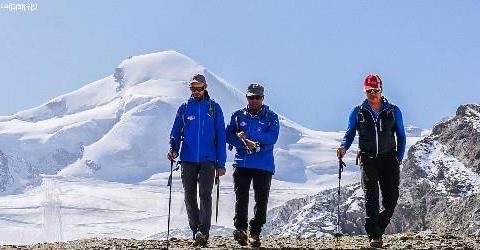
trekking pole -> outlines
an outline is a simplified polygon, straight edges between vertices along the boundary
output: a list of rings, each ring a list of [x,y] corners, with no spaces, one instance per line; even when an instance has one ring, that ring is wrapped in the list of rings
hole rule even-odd
[[[340,195],[341,183],[341,173],[343,172],[343,168],[347,166],[346,165],[339,156],[339,164],[338,181],[339,179],[338,186],[338,190],[337,195],[338,193],[337,212],[337,220],[336,231],[334,235],[335,239],[336,238],[343,236],[340,229],[340,205],[341,199]]]
[[[249,148],[245,139],[241,139],[241,140],[243,143],[246,149],[247,153],[247,154],[251,154],[252,152]]]
[[[219,200],[219,189],[220,181],[218,172],[216,172],[215,183],[217,185],[216,200],[216,217],[215,221],[217,224],[218,220],[218,216]]]
[[[170,174],[168,179],[167,186],[169,186],[169,196],[168,213],[167,232],[167,249],[169,249],[169,239],[170,225],[171,211],[172,185],[172,181],[173,169],[174,161],[172,158],[170,161]],[[174,148],[175,148],[175,139],[173,138],[171,138],[171,147],[170,152],[176,152]]]

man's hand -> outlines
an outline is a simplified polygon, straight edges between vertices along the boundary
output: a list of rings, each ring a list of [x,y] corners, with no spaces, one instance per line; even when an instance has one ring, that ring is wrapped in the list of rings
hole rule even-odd
[[[176,157],[177,159],[178,154],[174,151],[169,151],[167,155],[167,159],[171,161],[175,159]]]
[[[222,167],[223,168],[217,168],[216,170],[217,174],[219,177],[225,175],[226,171],[226,168]]]
[[[250,151],[255,151],[256,147],[256,143],[250,140],[246,139],[245,138],[245,142],[247,147]]]
[[[337,150],[337,155],[338,159],[342,159],[346,153],[346,149],[342,147],[339,147]]]
[[[247,138],[247,137],[246,133],[242,131],[243,132],[239,132],[238,131],[237,136],[240,140],[246,140]]]

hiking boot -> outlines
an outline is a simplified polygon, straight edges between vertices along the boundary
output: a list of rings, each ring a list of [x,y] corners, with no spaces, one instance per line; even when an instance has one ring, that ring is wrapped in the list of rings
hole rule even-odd
[[[381,248],[383,245],[383,241],[381,236],[377,237],[370,239],[370,247]]]
[[[248,243],[248,238],[247,234],[245,230],[237,229],[233,231],[234,240],[235,240],[242,246],[246,246]]]
[[[261,242],[260,237],[259,235],[250,235],[250,245],[253,247],[259,247],[261,246]]]
[[[208,240],[208,236],[204,234],[200,233],[202,232],[197,232],[195,235],[194,239],[194,243],[192,245],[196,247],[196,246],[205,247],[207,244]]]

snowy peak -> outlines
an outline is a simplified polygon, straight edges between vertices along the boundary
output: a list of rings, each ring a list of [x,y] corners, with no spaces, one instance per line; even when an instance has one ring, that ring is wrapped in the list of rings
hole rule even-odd
[[[204,73],[204,68],[196,63],[191,59],[177,52],[171,51],[167,51],[144,55],[135,56],[123,61],[114,71],[114,74],[98,81],[89,84],[79,89],[53,99],[38,107],[19,112],[9,119],[17,119],[32,122],[36,122],[53,118],[60,118],[67,115],[84,111],[104,105],[112,101],[117,98],[124,96],[126,91],[131,87],[152,80],[159,80],[153,88],[148,86],[131,91],[126,94],[138,93],[142,95],[154,96],[169,95],[174,97],[176,93],[170,88],[180,87],[179,83],[186,85],[186,81],[195,73]],[[170,86],[173,81],[174,85]]]
[[[150,80],[157,80],[161,79],[174,82],[178,81],[183,82],[187,80],[195,73],[199,73],[204,74],[205,69],[190,58],[184,55],[174,51],[164,51],[145,55],[135,56],[123,61],[116,69],[114,76],[117,81],[122,81],[127,87]]]
[[[243,93],[190,58],[175,51],[167,51],[131,57],[123,61],[113,70],[113,74],[102,79],[88,84],[79,89],[55,98],[44,104],[31,109],[19,112],[12,116],[0,118],[0,149],[9,154],[22,157],[42,174],[59,174],[63,176],[85,176],[99,178],[103,180],[127,183],[136,183],[147,179],[154,174],[168,170],[168,164],[165,160],[170,129],[178,107],[189,98],[188,80],[195,74],[204,74],[207,80],[209,93],[221,107],[227,122],[234,111],[245,106],[246,101]],[[306,182],[305,162],[297,155],[290,152],[290,146],[298,142],[306,129],[280,115],[281,132],[275,153],[278,160],[276,178],[301,182]]]

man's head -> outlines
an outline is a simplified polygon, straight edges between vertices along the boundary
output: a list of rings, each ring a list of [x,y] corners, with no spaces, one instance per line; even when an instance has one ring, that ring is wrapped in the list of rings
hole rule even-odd
[[[370,103],[377,103],[381,100],[383,88],[382,87],[382,81],[378,75],[376,74],[370,74],[368,75],[367,75],[364,81],[364,88],[366,97]]]
[[[195,74],[191,79],[189,85],[189,87],[193,97],[196,99],[201,99],[204,97],[206,88],[207,88],[207,84],[204,76],[200,74]]]
[[[261,85],[257,83],[253,83],[248,86],[248,87],[246,95],[247,101],[248,99],[248,107],[254,110],[258,110],[262,107],[264,98],[264,87]]]

